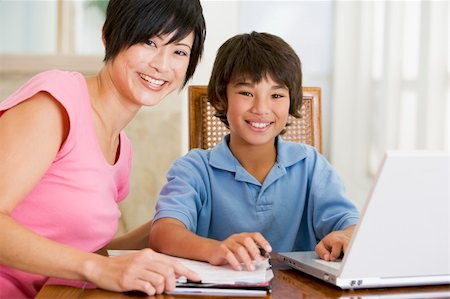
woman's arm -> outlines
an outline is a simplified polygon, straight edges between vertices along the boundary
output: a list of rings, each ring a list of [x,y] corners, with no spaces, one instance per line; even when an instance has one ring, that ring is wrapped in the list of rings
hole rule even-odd
[[[21,225],[10,216],[14,209],[33,188],[45,173],[57,154],[67,135],[69,129],[67,112],[49,93],[41,92],[4,113],[0,118],[0,226],[2,230],[0,237],[0,264],[41,275],[76,280],[87,280],[103,288],[117,291],[140,290],[150,295],[174,287],[175,275],[185,275],[196,280],[197,276],[172,260],[148,249],[139,252],[118,257],[110,258],[91,253],[84,252],[42,237]]]
[[[69,128],[67,115],[63,107],[47,93],[42,92],[5,112],[0,118],[0,179],[0,225],[3,229],[0,238],[0,263],[26,271],[49,276],[59,276],[70,279],[85,279],[83,271],[80,266],[82,260],[87,260],[87,255],[41,237],[15,222],[10,216],[13,210],[32,189],[46,172],[67,136]]]

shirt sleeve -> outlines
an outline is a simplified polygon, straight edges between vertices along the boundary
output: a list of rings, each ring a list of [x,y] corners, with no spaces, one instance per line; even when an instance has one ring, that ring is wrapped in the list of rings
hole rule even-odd
[[[344,229],[349,226],[358,223],[359,219],[359,211],[351,200],[346,196],[344,185],[337,173],[323,156],[317,153],[317,159],[314,166],[309,196],[311,212],[314,231],[318,241],[333,231]]]
[[[200,155],[191,152],[185,156],[176,160],[167,173],[167,182],[163,187],[161,191],[157,202],[155,215],[153,221],[163,218],[173,218],[181,221],[191,231],[197,233],[198,219],[209,201],[207,188],[209,185],[204,183],[208,177],[206,168]]]

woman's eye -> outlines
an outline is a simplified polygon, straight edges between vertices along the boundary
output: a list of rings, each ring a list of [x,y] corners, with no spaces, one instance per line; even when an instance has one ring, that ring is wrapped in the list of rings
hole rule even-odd
[[[189,56],[187,52],[186,54],[186,52],[181,50],[177,50],[176,52],[175,50],[175,54],[182,56]]]
[[[147,40],[145,43],[150,46],[155,47],[156,47],[156,44],[151,40]]]
[[[271,96],[276,99],[283,98],[284,96],[280,94],[275,94]]]

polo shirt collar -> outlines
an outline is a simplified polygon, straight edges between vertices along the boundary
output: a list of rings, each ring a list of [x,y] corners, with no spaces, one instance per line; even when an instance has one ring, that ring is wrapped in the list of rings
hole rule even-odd
[[[285,168],[293,165],[307,157],[307,152],[306,147],[302,144],[284,141],[279,135],[277,138],[277,163],[281,166]]]
[[[232,172],[236,172],[236,167],[239,165],[241,168],[240,164],[234,156],[228,146],[228,144],[230,137],[228,133],[222,140],[219,144],[212,149],[209,161],[210,165],[216,168],[221,169]]]
[[[239,173],[242,168],[239,162],[233,155],[228,146],[229,139],[229,135],[226,135],[218,145],[211,150],[211,156],[210,154],[209,164],[215,168],[222,169],[227,171]],[[279,136],[277,139],[277,164],[284,168],[288,167],[306,158],[307,154],[305,146],[297,146],[300,144],[288,142],[284,140]]]

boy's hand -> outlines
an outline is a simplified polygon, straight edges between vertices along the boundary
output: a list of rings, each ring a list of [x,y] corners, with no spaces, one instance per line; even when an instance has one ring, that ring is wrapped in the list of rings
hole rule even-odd
[[[267,253],[273,251],[268,241],[259,233],[255,232],[256,233],[241,233],[232,235],[212,248],[208,260],[212,265],[220,265],[228,263],[232,266],[233,269],[240,271],[242,270],[241,263],[244,263],[246,269],[250,271],[256,270],[252,262],[254,260],[261,260],[265,258],[260,255],[260,248],[264,249]]]
[[[325,236],[316,246],[315,249],[316,253],[321,259],[329,261],[336,261],[341,255],[347,251],[347,248],[353,232],[355,225],[352,225],[343,230],[338,231],[334,231]]]

